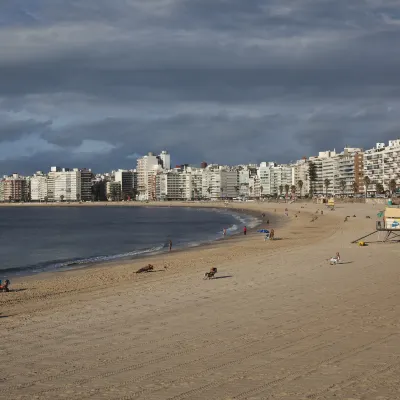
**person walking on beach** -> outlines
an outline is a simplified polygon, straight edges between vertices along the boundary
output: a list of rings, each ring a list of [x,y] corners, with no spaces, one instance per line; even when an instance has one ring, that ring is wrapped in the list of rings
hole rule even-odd
[[[169,252],[173,251],[172,250],[172,240],[169,240]]]
[[[243,234],[246,235],[247,235],[247,228],[245,225],[243,229]]]
[[[225,237],[227,233],[227,231],[225,227],[223,230],[223,236]]]

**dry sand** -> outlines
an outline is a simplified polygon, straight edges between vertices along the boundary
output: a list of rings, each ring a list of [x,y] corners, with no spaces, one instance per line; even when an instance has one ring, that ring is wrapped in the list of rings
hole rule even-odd
[[[327,211],[312,223],[311,219],[320,205],[289,204],[290,218],[283,217],[284,204],[243,204],[243,208],[273,213],[274,226],[283,218],[287,223],[276,230],[276,236],[282,240],[264,242],[260,234],[254,233],[186,252],[175,252],[127,263],[45,275],[13,282],[13,288],[26,290],[0,294],[1,318],[0,349],[2,362],[0,366],[0,399],[7,399],[287,399],[400,399],[400,312],[399,269],[400,244],[370,244],[367,248],[349,244],[354,239],[373,230],[378,205],[342,205],[333,212]],[[150,261],[159,272],[137,275],[133,271]],[[219,279],[204,281],[201,276],[212,266],[217,266]],[[326,260],[337,252],[341,253],[343,263],[331,267]],[[354,214],[347,223],[343,221],[345,216]]]

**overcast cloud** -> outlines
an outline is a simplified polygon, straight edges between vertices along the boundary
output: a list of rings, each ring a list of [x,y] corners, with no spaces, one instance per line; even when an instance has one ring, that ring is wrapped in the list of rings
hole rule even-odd
[[[185,0],[5,0],[0,3],[0,173],[30,173],[39,169],[47,171],[51,165],[74,167],[91,167],[97,172],[118,168],[135,168],[137,155],[168,149],[175,163],[217,162],[230,164],[267,161],[286,162],[314,154],[319,150],[340,149],[345,145],[372,147],[375,142],[400,137],[400,3],[395,0]]]

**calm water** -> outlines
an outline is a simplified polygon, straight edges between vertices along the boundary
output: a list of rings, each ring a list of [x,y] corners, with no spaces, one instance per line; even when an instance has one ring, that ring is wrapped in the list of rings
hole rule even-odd
[[[244,224],[250,226],[255,224],[254,219],[225,211],[185,208],[108,207],[20,207],[0,207],[0,277],[33,273],[70,268],[74,266],[121,259],[127,259],[166,250],[168,240],[171,239],[174,247],[193,246],[222,237],[222,228],[228,228],[228,234],[236,233]]]

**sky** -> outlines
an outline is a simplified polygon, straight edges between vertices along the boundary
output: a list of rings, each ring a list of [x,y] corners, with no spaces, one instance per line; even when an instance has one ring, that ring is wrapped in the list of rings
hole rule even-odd
[[[263,161],[289,162],[328,149],[341,150],[345,145],[370,148],[376,143],[400,137],[400,2],[396,0],[70,0],[2,0],[0,4],[0,175],[18,172],[26,175],[37,170],[48,171],[50,166],[92,168],[96,173],[119,168],[136,168],[136,158],[150,152],[170,151],[174,164],[209,162],[225,164],[256,163]]]

